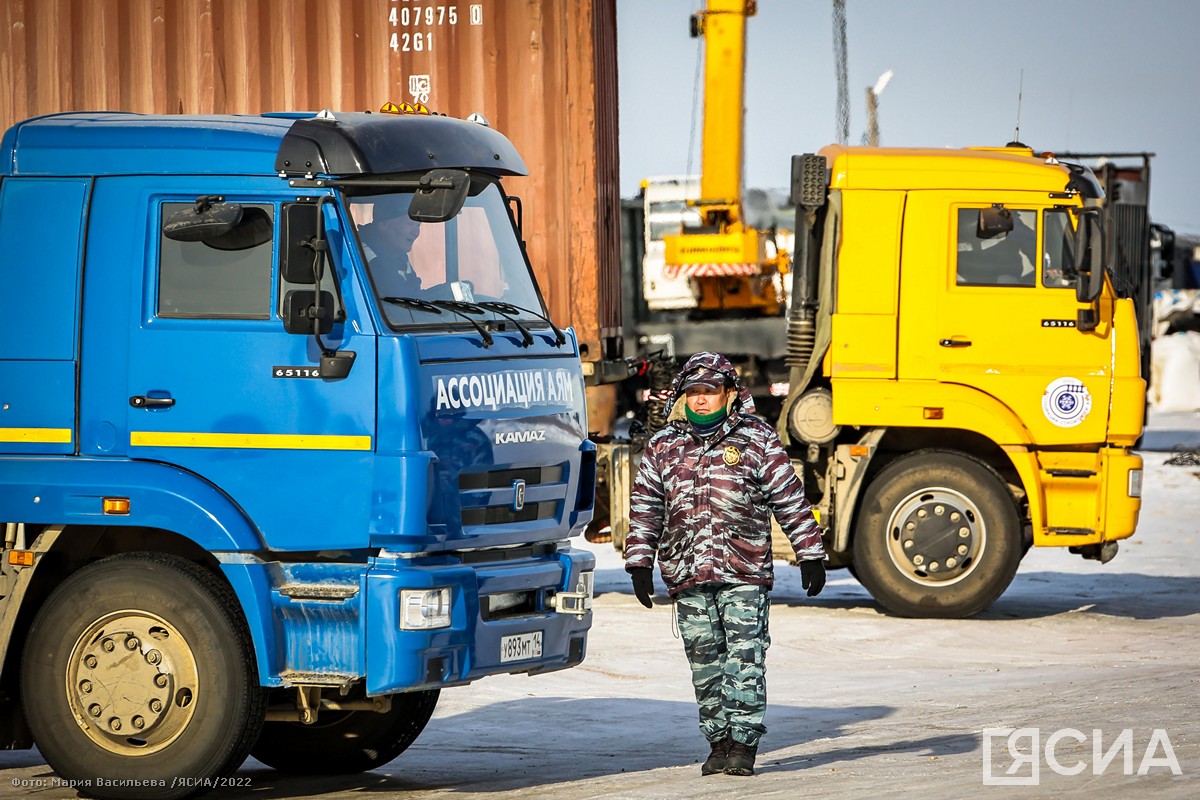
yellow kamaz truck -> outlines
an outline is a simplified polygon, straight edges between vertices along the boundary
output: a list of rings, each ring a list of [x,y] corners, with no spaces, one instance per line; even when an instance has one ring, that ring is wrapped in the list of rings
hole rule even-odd
[[[1145,195],[1149,158],[1141,171],[1142,202],[1121,210],[1089,169],[1015,142],[1003,148],[911,149],[832,146],[792,160],[790,195],[796,210],[794,245],[766,254],[770,233],[748,225],[742,199],[743,97],[746,20],[757,12],[754,0],[709,0],[691,20],[691,34],[705,38],[705,108],[699,196],[687,201],[699,224],[681,217],[675,234],[665,231],[664,269],[686,277],[695,302],[685,317],[643,314],[631,321],[644,357],[627,414],[630,436],[610,436],[598,446],[600,516],[619,548],[627,526],[628,494],[640,444],[662,424],[665,395],[676,361],[701,350],[719,350],[735,362],[762,415],[775,422],[826,528],[830,565],[850,568],[883,607],[907,616],[955,617],[975,614],[1001,595],[1030,546],[1056,546],[1105,563],[1134,531],[1140,506],[1141,460],[1131,449],[1142,433],[1145,397],[1137,307],[1145,307],[1150,267]],[[792,550],[780,536],[777,554],[787,558]]]
[[[793,159],[791,193],[797,208],[794,277],[788,311],[789,392],[777,423],[826,527],[831,565],[850,567],[881,605],[904,616],[968,616],[987,606],[1007,588],[1029,546],[1056,546],[1105,563],[1117,553],[1117,541],[1133,534],[1140,506],[1142,461],[1131,449],[1142,432],[1145,402],[1134,301],[1118,297],[1108,273],[1102,217],[1103,189],[1089,170],[1015,143],[1005,148],[911,149],[831,146]]]

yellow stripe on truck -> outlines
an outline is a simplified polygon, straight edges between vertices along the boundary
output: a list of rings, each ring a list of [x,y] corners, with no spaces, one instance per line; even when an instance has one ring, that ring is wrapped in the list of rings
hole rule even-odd
[[[0,442],[43,443],[72,443],[72,429],[46,428],[0,428]]]
[[[130,431],[130,446],[260,449],[325,450],[345,450],[366,451],[371,449],[371,437],[348,435],[312,435],[236,433],[165,432]]]

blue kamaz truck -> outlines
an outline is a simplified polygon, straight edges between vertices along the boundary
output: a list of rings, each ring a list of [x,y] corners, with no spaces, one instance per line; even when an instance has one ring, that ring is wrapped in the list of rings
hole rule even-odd
[[[519,198],[507,195],[501,181],[526,169],[510,141],[484,123],[426,114],[324,113],[248,116],[154,116],[124,113],[71,113],[30,119],[9,129],[0,145],[0,295],[13,323],[0,339],[0,525],[5,533],[0,590],[0,745],[39,748],[58,775],[101,797],[181,797],[216,785],[250,754],[279,770],[328,773],[368,770],[396,758],[423,730],[443,688],[502,673],[535,673],[572,667],[585,659],[595,559],[569,543],[592,518],[596,453],[587,436],[581,364],[573,333],[552,323],[523,246]]]

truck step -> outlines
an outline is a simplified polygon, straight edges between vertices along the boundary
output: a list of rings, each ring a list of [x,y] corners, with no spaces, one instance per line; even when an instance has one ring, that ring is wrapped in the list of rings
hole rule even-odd
[[[358,586],[339,584],[288,584],[279,587],[278,591],[281,595],[300,600],[319,600],[340,601],[355,597],[358,593]]]

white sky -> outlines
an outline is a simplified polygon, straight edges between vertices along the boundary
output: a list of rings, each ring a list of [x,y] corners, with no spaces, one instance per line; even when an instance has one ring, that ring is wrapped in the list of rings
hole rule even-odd
[[[878,99],[882,145],[950,147],[1005,144],[1013,138],[1023,69],[1020,140],[1039,150],[1088,152],[1147,151],[1158,154],[1152,161],[1151,216],[1181,233],[1200,234],[1200,195],[1195,188],[1196,162],[1192,144],[1200,134],[1200,1],[1189,0],[846,0],[850,144],[859,144],[866,126],[865,91],[889,68],[896,74]],[[748,20],[745,169],[747,187],[785,187],[792,153],[812,152],[836,139],[836,77],[833,60],[832,0],[758,0],[758,14]],[[688,37],[688,17],[701,6],[700,0],[617,0],[622,197],[634,195],[643,176],[687,173],[698,40]],[[700,146],[697,136],[690,170],[698,171]]]

